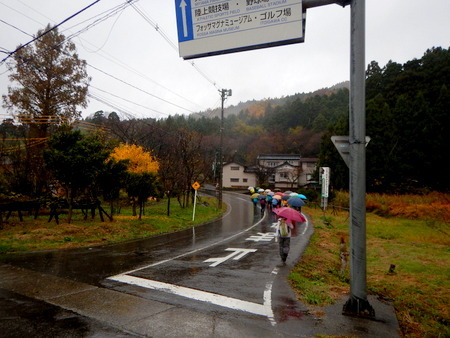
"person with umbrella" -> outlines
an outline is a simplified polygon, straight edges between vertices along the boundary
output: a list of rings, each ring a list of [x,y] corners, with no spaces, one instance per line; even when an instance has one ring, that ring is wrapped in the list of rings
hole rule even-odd
[[[266,195],[262,194],[258,196],[259,202],[260,202],[261,214],[263,216],[265,212],[267,202]]]
[[[292,235],[293,225],[295,221],[301,222],[305,222],[306,220],[303,215],[296,210],[289,207],[281,207],[272,211],[278,215],[279,219],[277,225],[277,235],[279,242],[279,253],[283,263],[285,263],[290,249],[290,240]]]
[[[297,196],[293,196],[288,199],[287,198],[287,203],[290,207],[294,208],[298,211],[301,212],[301,207],[305,205],[305,203],[303,199]]]
[[[279,245],[279,253],[282,261],[285,263],[290,249],[290,238],[291,240],[293,226],[291,221],[285,218],[281,217],[280,217],[277,224],[277,234]]]

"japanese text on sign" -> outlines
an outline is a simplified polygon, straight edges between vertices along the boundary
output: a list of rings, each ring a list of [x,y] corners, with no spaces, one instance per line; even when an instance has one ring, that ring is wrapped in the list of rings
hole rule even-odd
[[[285,0],[246,0],[245,7],[236,1],[220,2],[216,0],[198,0],[193,3],[192,9],[194,28],[194,39],[220,35],[240,31],[254,29],[264,26],[278,25],[301,20],[302,2]],[[298,14],[293,17],[293,13]]]
[[[304,23],[306,19],[306,13],[303,9],[302,0],[175,0],[176,5],[178,36],[180,56],[187,59],[254,49],[271,47],[295,43],[304,42]]]

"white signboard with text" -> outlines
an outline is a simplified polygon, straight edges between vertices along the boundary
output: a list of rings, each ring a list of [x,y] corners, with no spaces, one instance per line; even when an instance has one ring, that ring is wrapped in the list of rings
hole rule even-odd
[[[175,0],[176,8],[179,46],[180,56],[186,59],[241,51],[302,42],[304,41],[304,21],[306,13],[302,7],[302,0],[192,0]]]

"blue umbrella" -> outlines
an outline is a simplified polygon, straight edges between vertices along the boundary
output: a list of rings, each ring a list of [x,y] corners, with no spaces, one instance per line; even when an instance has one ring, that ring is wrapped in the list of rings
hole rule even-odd
[[[287,201],[288,204],[293,207],[300,207],[305,205],[305,203],[300,197],[296,196],[291,196]]]
[[[302,194],[298,194],[298,198],[299,197],[302,199],[306,200],[308,198],[306,196]]]

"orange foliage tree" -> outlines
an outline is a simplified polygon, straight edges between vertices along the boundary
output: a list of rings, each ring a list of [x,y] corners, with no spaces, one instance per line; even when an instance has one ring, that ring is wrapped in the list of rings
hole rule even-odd
[[[152,173],[156,174],[159,168],[159,164],[150,151],[145,151],[143,147],[132,144],[122,144],[115,148],[111,154],[111,158],[117,161],[124,160],[128,160],[128,171],[132,173],[138,174],[147,173]]]

